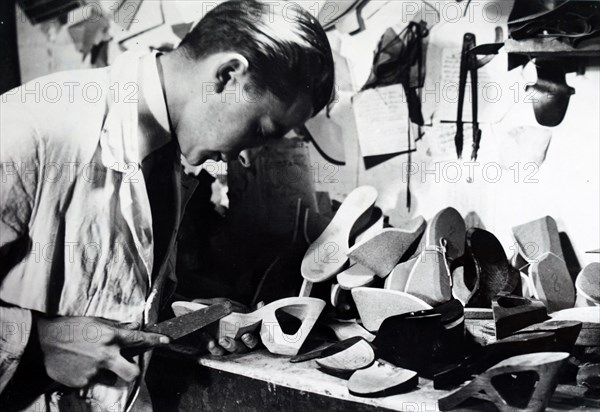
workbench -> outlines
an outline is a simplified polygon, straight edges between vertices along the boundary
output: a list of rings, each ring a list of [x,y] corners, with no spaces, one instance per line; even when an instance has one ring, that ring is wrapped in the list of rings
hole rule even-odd
[[[157,387],[161,393],[157,409],[154,395],[155,410],[204,411],[310,411],[437,411],[437,399],[449,392],[434,389],[432,381],[420,377],[418,388],[406,393],[382,398],[361,398],[349,394],[344,380],[319,371],[314,360],[294,364],[289,362],[289,357],[273,355],[263,349],[251,353],[221,357],[205,356],[198,361],[199,365],[187,365],[180,361],[166,360],[161,361],[160,371],[165,382]],[[600,399],[592,399],[584,397],[585,389],[569,385],[559,385],[550,403],[548,411],[589,410],[600,410]],[[471,401],[458,410],[496,410],[493,405],[480,401]],[[169,395],[165,385],[174,384],[179,387]]]

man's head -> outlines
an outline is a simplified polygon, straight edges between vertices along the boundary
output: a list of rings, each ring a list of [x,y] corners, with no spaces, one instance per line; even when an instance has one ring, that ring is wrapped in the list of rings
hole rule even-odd
[[[333,59],[326,35],[316,19],[293,3],[271,3],[254,0],[231,0],[221,4],[207,14],[183,40],[178,49],[167,57],[174,57],[167,83],[177,90],[174,102],[169,101],[171,115],[182,152],[191,164],[199,164],[210,158],[218,159],[220,154],[230,157],[245,149],[262,145],[272,139],[281,137],[291,129],[299,126],[322,109],[330,100],[333,93],[334,78]],[[167,101],[171,98],[167,86]]]

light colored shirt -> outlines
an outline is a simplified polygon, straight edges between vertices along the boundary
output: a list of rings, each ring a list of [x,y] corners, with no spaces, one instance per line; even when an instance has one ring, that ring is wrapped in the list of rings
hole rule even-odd
[[[169,277],[174,275],[176,232],[183,208],[179,157],[171,170],[170,186],[161,189],[172,196],[175,227],[168,234],[168,252],[162,262],[154,261],[153,219],[141,163],[171,142],[167,111],[154,54],[128,53],[121,55],[109,68],[57,73],[32,81],[3,95],[0,104],[0,151],[1,167],[0,202],[0,391],[4,388],[17,366],[26,345],[31,325],[30,309],[50,315],[99,317],[122,322],[149,324],[156,322],[161,290]],[[132,391],[100,385],[95,385],[82,391],[88,409],[117,407],[123,411]]]

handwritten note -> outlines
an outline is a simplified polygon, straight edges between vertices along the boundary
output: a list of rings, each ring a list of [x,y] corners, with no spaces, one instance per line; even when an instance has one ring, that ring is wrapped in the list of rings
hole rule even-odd
[[[408,130],[409,122],[407,101],[401,84],[366,90],[355,95],[353,101],[353,109],[355,117],[361,151],[363,157],[403,152],[409,150],[409,135]],[[410,147],[415,147],[412,141]]]

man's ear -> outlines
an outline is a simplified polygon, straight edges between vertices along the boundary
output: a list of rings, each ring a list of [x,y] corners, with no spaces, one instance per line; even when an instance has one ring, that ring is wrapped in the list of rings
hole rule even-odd
[[[222,63],[217,67],[217,86],[216,91],[220,94],[230,82],[240,82],[242,76],[247,74],[249,66],[248,60],[243,56],[237,53],[227,53]]]

